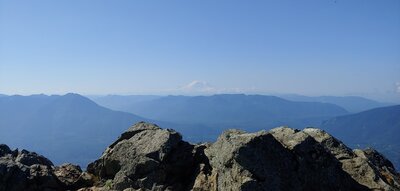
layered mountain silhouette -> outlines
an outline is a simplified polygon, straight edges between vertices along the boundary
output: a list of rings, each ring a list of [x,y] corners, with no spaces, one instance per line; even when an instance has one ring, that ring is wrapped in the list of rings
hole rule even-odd
[[[189,141],[210,141],[215,140],[216,135],[225,129],[236,128],[252,131],[271,128],[282,125],[286,125],[292,127],[303,128],[308,126],[321,127],[343,140],[353,148],[363,148],[371,146],[381,151],[393,161],[396,167],[400,169],[399,158],[399,147],[397,143],[400,128],[398,124],[400,119],[396,106],[367,111],[355,114],[349,114],[343,107],[353,112],[381,106],[386,104],[359,97],[343,97],[327,96],[317,97],[295,96],[296,100],[303,101],[289,101],[279,97],[271,96],[232,94],[226,95],[204,96],[171,96],[155,97],[149,96],[127,97],[99,97],[97,101],[101,104],[105,104],[109,107],[116,109],[119,98],[126,101],[119,105],[118,109],[150,118],[177,123],[182,123],[197,129],[197,133],[209,131],[210,135],[204,134],[200,139],[196,134],[184,128],[183,134],[189,135]],[[106,101],[112,98],[114,103]],[[314,102],[320,101],[325,103]]]
[[[123,108],[106,101],[105,99],[94,99],[100,104],[106,105],[111,108],[133,113],[148,118],[176,123],[191,124],[199,124],[213,128],[220,128],[224,129],[233,127],[251,130],[269,129],[281,125],[287,125],[295,127],[314,126],[319,125],[322,121],[332,117],[347,114],[346,110],[336,105],[327,103],[289,101],[275,96],[252,95],[236,94],[221,94],[210,96],[168,96],[156,98],[152,98],[142,101],[136,101],[126,105]]]
[[[392,160],[399,169],[399,146],[398,142],[399,126],[399,106],[387,107],[349,115],[346,110],[333,104],[325,103],[288,101],[275,96],[244,95],[240,94],[228,95],[200,96],[117,96],[107,97],[112,101],[124,110],[132,113],[116,111],[100,106],[87,98],[77,94],[69,94],[62,96],[33,95],[29,96],[0,96],[0,140],[14,148],[24,148],[36,151],[46,155],[57,164],[67,161],[85,166],[90,161],[100,156],[102,149],[128,126],[133,123],[144,120],[159,124],[166,128],[173,128],[182,133],[184,139],[191,142],[215,141],[218,135],[227,129],[236,128],[252,132],[284,125],[297,128],[303,128],[309,126],[321,127],[323,121],[322,127],[354,148],[363,148],[371,146],[381,151]],[[109,103],[103,99],[104,103]]]
[[[100,156],[102,151],[107,145],[115,137],[125,130],[127,126],[140,121],[149,121],[162,125],[167,128],[174,128],[184,134],[185,139],[192,142],[196,142],[215,139],[221,131],[199,124],[179,124],[148,119],[126,112],[116,111],[100,106],[91,100],[78,94],[74,94],[70,93],[62,96],[56,95],[51,96],[43,95],[21,96],[20,95],[0,97],[0,142],[6,143],[13,148],[24,148],[36,151],[46,155],[56,164],[60,164],[66,161],[85,166],[90,161]]]
[[[100,105],[114,110],[121,111],[125,111],[129,112],[129,108],[133,107],[133,105],[144,101],[148,101],[160,98],[163,96],[151,95],[125,95],[127,96],[119,95],[108,95],[106,96],[89,96],[87,97]]]
[[[320,127],[324,129],[340,139],[350,146],[355,148],[360,147],[362,148],[367,147],[374,147],[390,158],[397,168],[400,168],[400,104],[395,106],[391,106],[378,108],[354,114],[336,117],[325,122]]]
[[[22,96],[6,96],[0,97],[0,141],[8,144],[12,147],[24,148],[37,151],[47,156],[58,164],[67,161],[79,164],[86,164],[94,158],[98,157],[105,146],[124,130],[128,126],[132,124],[145,119],[130,113],[115,111],[102,107],[85,97],[75,94],[67,94],[63,96],[48,96],[44,95]]]
[[[385,103],[383,103],[369,99],[361,97],[355,96],[318,96],[314,97],[292,94],[288,94],[290,95],[282,95],[278,96],[281,97],[285,99],[293,101],[314,102],[329,103],[337,105],[343,108],[352,113],[355,113],[379,107],[387,106],[391,104]]]

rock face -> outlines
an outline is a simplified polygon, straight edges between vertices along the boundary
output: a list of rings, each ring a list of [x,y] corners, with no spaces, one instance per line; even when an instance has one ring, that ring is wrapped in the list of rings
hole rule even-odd
[[[53,165],[48,159],[35,153],[32,153],[25,150],[19,151],[17,150],[11,151],[9,147],[5,145],[0,145],[0,190],[3,191],[26,190],[55,190],[61,187],[61,183],[53,173],[52,171]]]
[[[288,147],[280,143],[271,133],[264,131],[253,133],[246,133],[234,130],[225,132],[217,141],[206,150],[206,155],[210,158],[210,163],[217,180],[217,190],[304,190],[362,190],[366,187],[361,186],[340,168],[340,164],[333,156],[326,152],[323,147],[310,137],[301,135],[297,137],[292,137],[298,140],[297,144],[292,144]]]
[[[84,186],[88,186],[93,185],[94,181],[92,175],[87,173],[88,172],[82,172],[81,168],[79,166],[67,163],[60,166],[56,166],[53,170],[53,171],[56,176],[62,183],[62,187],[68,189],[76,189],[80,188]]]
[[[371,189],[382,190],[400,190],[400,175],[396,172],[392,163],[382,155],[375,150],[368,148],[365,150],[356,149],[352,151],[341,142],[320,129],[310,128],[305,128],[304,132],[311,136],[321,144],[325,147],[325,149],[337,158],[341,162],[343,170],[352,176],[354,180],[361,184],[366,186]]]
[[[353,151],[338,140],[321,130],[310,128],[301,131],[284,127],[275,128],[269,131],[262,131],[254,133],[248,133],[237,130],[229,130],[223,133],[214,144],[208,144],[192,145],[183,141],[180,135],[172,130],[164,130],[154,125],[146,123],[138,123],[123,134],[117,141],[110,145],[100,159],[88,165],[88,172],[94,174],[99,180],[96,187],[88,188],[93,190],[106,188],[118,190],[130,189],[139,190],[192,190],[196,191],[221,190],[366,190],[374,189],[379,190],[399,190],[399,176],[394,169],[392,164],[380,154],[372,150],[357,150]]]
[[[180,134],[172,130],[164,130],[155,125],[144,123],[138,123],[120,136],[120,138],[108,147],[101,158],[88,166],[87,171],[99,177],[106,186],[118,190],[122,190],[128,188],[152,190],[186,190],[193,174],[195,161],[196,150],[195,146],[183,141]]]
[[[21,151],[15,150],[12,151],[7,145],[1,144],[0,147],[0,191],[25,191],[56,190],[61,190],[74,189],[76,188],[90,185],[81,175],[82,172],[78,166],[70,165],[70,164],[59,167],[54,167],[52,162],[46,158],[33,152],[22,150]]]
[[[141,122],[130,128],[108,147],[99,159],[88,165],[87,172],[82,172],[79,167],[71,164],[66,164],[56,167],[47,159],[35,153],[24,151],[11,151],[6,145],[0,145],[0,191],[7,190],[69,190],[92,191],[119,190],[130,191],[139,190],[144,191],[148,190],[157,191],[165,190],[178,191],[210,191],[241,190],[245,191],[262,190],[394,190],[400,190],[400,177],[390,161],[373,149],[359,150],[351,150],[338,140],[321,130],[313,128],[307,128],[302,131],[283,127],[276,128],[269,131],[262,131],[254,133],[248,133],[238,130],[229,130],[223,133],[215,143],[206,143],[193,145],[182,140],[182,136],[173,130],[160,128],[152,124]]]

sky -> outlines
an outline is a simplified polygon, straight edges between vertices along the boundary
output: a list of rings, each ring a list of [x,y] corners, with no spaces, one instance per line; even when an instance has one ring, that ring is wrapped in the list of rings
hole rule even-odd
[[[61,94],[72,92],[89,95],[114,94],[174,94],[255,93],[265,94],[288,93],[307,95],[357,95],[385,101],[400,102],[400,0],[309,0],[295,1],[281,0],[249,1],[237,0],[151,1],[139,0],[135,1],[67,0],[8,1],[0,0],[0,94]]]

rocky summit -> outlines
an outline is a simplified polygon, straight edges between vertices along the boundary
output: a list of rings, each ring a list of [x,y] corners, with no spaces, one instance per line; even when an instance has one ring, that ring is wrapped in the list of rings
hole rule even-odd
[[[11,150],[7,145],[1,144],[0,147],[0,191],[39,191],[43,190],[47,191],[60,190],[72,190],[77,189],[83,186],[89,186],[93,184],[91,175],[84,172],[77,166],[70,164],[66,164],[56,167],[46,158],[36,153],[23,150],[20,151],[16,150]]]
[[[389,160],[373,149],[361,150],[357,149],[353,150],[322,130],[314,128],[307,128],[302,131],[285,127],[280,127],[267,131],[248,133],[238,130],[229,130],[223,133],[215,143],[192,144],[182,140],[182,136],[176,131],[168,129],[163,129],[153,124],[141,122],[130,128],[105,150],[101,157],[88,165],[87,172],[82,172],[79,166],[68,164],[54,166],[48,159],[33,152],[12,150],[5,145],[0,145],[0,191],[69,190],[91,191],[102,190],[123,190],[127,191],[140,190],[200,191],[275,190],[400,190],[400,177]]]

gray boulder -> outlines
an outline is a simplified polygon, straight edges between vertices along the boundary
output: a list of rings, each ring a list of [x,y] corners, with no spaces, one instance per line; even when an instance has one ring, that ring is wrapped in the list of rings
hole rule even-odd
[[[204,151],[211,162],[213,182],[214,188],[200,189],[201,190],[298,190],[367,190],[367,188],[359,184],[341,169],[340,163],[330,154],[324,150],[322,146],[311,137],[301,133],[295,136],[288,137],[289,142],[285,144],[275,137],[279,133],[273,132],[262,131],[255,133],[246,133],[242,131],[234,130],[230,130],[222,134],[215,143]],[[287,131],[294,133],[298,131],[288,129],[282,129],[283,137],[290,135]]]
[[[52,162],[46,158],[34,152],[30,152],[26,150],[12,150],[6,145],[0,143],[0,191],[51,191],[74,190],[83,187],[93,185],[92,175],[82,171],[79,166],[77,166],[70,164],[66,164],[59,166],[54,166]]]
[[[16,150],[12,151],[9,149],[7,145],[0,145],[0,191],[24,191],[47,190],[58,190],[63,189],[60,182],[53,172],[53,164],[49,160],[42,156],[35,153],[24,150],[20,151]]]
[[[191,144],[182,140],[182,136],[173,130],[159,128],[157,125],[141,122],[130,128],[105,150],[103,154],[99,159],[88,165],[87,172],[82,172],[79,166],[71,164],[64,164],[60,166],[55,166],[46,158],[33,152],[12,150],[6,145],[0,145],[0,191],[78,190],[83,191],[101,191],[112,190],[135,191],[159,191],[163,190],[178,191],[214,191],[237,190],[249,191],[258,190],[312,190],[353,190],[400,190],[400,177],[389,160],[373,149],[359,150],[352,150],[341,142],[324,131],[313,128],[307,128],[302,131],[285,127],[276,128],[269,131],[261,131],[254,133],[248,133],[238,130],[229,130],[223,133],[215,143]]]
[[[340,141],[322,130],[314,128],[307,128],[302,131],[311,136],[322,145],[325,149],[336,157],[342,165],[342,169],[352,176],[352,178],[361,184],[371,189],[382,190],[400,190],[400,176],[395,170],[393,164],[382,155],[373,149],[368,149],[364,150],[356,149],[352,150],[346,146]]]
[[[132,127],[106,149],[101,158],[90,164],[87,169],[98,180],[93,187],[82,188],[81,190],[189,190],[197,191],[222,190],[369,190],[398,190],[399,176],[394,169],[392,164],[384,157],[374,150],[352,150],[338,140],[321,130],[309,128],[302,131],[283,127],[276,128],[269,131],[262,131],[254,133],[248,133],[238,130],[229,130],[223,133],[215,143],[210,143],[193,145],[183,141],[179,133],[172,130],[164,130],[155,125],[142,122]]]
[[[58,166],[54,167],[53,171],[54,173],[62,184],[63,188],[70,190],[74,190],[82,187],[89,186],[93,185],[94,181],[93,176],[86,172],[82,172],[81,168],[77,165],[69,164],[71,163],[67,163],[60,166]]]
[[[128,188],[150,190],[184,190],[188,185],[193,174],[194,165],[195,147],[188,143],[183,141],[180,134],[172,130],[166,129],[162,129],[155,125],[147,123],[141,122],[130,128],[119,137],[114,143],[110,145],[99,159],[88,165],[87,170],[99,178],[103,182],[98,184],[118,190],[123,190]]]

